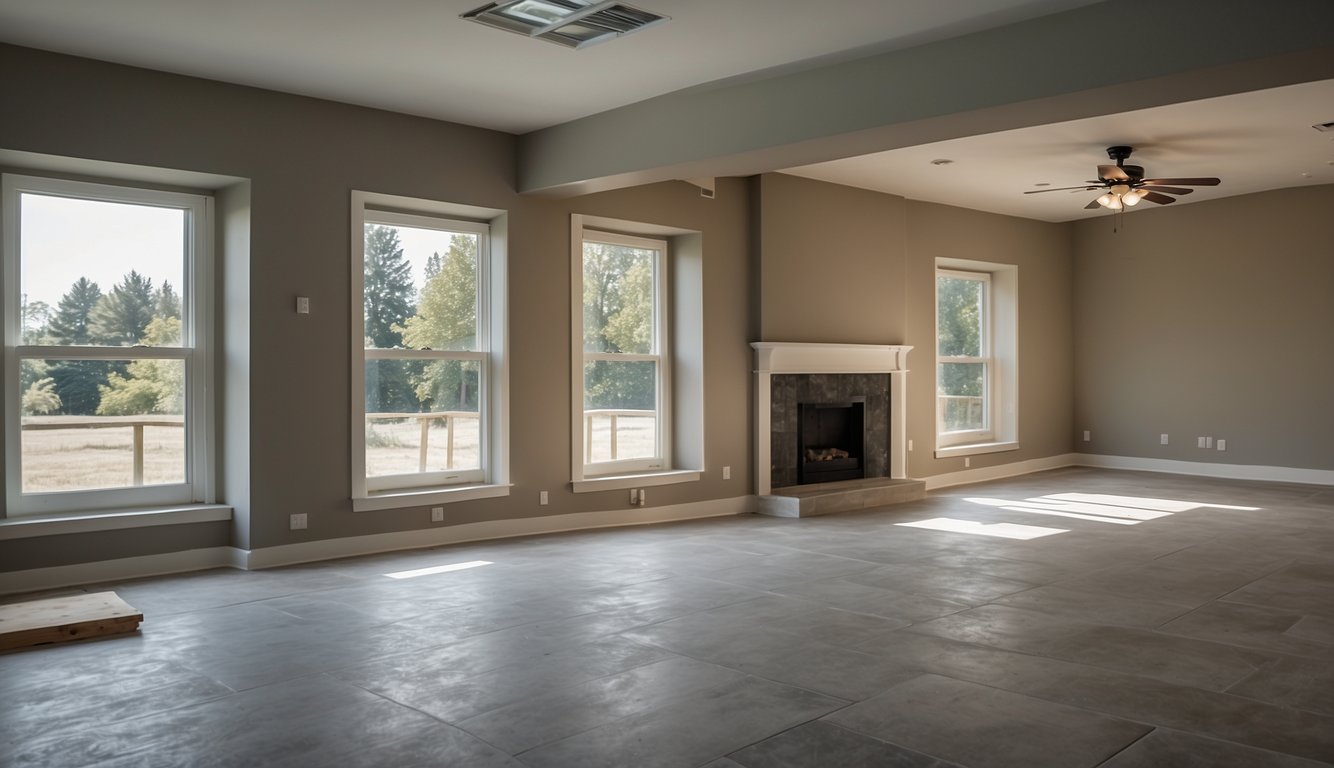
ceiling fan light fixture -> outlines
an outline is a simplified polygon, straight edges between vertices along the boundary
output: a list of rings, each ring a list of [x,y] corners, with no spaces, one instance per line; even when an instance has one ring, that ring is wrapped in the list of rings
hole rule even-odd
[[[1120,196],[1108,193],[1098,197],[1097,202],[1104,207],[1113,210],[1120,210],[1122,207],[1122,202]]]
[[[1138,204],[1143,197],[1148,193],[1141,189],[1132,189],[1120,197],[1124,206],[1132,207]]]

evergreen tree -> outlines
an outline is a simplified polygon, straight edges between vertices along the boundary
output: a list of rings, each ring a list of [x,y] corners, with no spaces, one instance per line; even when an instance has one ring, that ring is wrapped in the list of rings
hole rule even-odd
[[[609,352],[647,354],[653,350],[653,264],[651,256],[643,249],[590,242],[585,244],[583,253],[584,307],[584,350],[590,352]],[[656,370],[652,362],[596,361],[585,365],[585,409],[611,408],[652,410],[656,407]]]
[[[81,276],[60,299],[56,310],[49,323],[49,331],[57,344],[89,344],[92,340],[90,326],[93,309],[101,298],[102,294],[97,284]]]
[[[163,319],[172,318],[181,319],[181,304],[179,296],[175,293],[169,281],[164,281],[156,295],[154,316]]]
[[[366,228],[364,279],[365,334],[369,345],[376,348],[392,348],[402,345],[402,336],[394,327],[403,323],[413,312],[413,287],[410,263],[405,259],[397,230],[390,227],[371,225]]]
[[[184,380],[184,365],[178,360],[142,359],[129,363],[124,374],[115,371],[108,375],[106,384],[99,386],[99,403],[96,409],[97,415],[134,415],[154,413],[171,414],[183,414]],[[181,321],[173,317],[158,317],[149,322],[141,342],[148,346],[170,346],[180,343]]]
[[[95,342],[115,346],[127,346],[140,343],[148,324],[153,317],[157,303],[151,279],[133,270],[94,305],[91,315],[90,333]]]
[[[49,336],[49,325],[52,315],[52,311],[50,305],[43,301],[29,301],[24,293],[21,311],[22,319],[22,343],[30,345],[42,343]]]

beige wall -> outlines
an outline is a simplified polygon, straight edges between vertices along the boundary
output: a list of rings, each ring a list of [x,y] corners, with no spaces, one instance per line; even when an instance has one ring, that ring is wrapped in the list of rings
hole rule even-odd
[[[1334,230],[1334,184],[1269,192],[1183,206],[1133,212],[1118,233],[1107,216],[1076,224],[1076,429],[1091,429],[1093,441],[1079,444],[1084,452],[1188,461],[1334,469]],[[1227,439],[1227,452],[1196,448],[1199,435]],[[1171,435],[1169,446],[1158,445],[1161,432]]]
[[[964,469],[964,458],[933,458],[935,403],[934,336],[935,330],[934,271],[936,258],[970,259],[1018,266],[1018,450],[970,457],[972,469],[1070,453],[1071,449],[1073,331],[1071,309],[1072,262],[1069,225],[1048,223],[911,200],[907,208],[908,233],[907,310],[908,342],[916,347],[910,355],[909,415],[908,432],[916,446],[909,455],[908,474],[918,478]]]
[[[964,458],[934,459],[934,264],[940,256],[1019,265],[1019,450],[970,457],[973,469],[1063,454],[1072,451],[1073,363],[1071,230],[1068,225],[1047,223],[904,199],[900,197],[780,174],[762,175],[756,195],[762,340],[912,345],[909,356],[907,437],[915,443],[906,467],[911,477],[925,477],[964,469]]]
[[[222,502],[235,498],[244,514],[235,527],[180,525],[122,533],[0,541],[0,571],[230,544],[262,548],[304,541],[432,527],[426,508],[352,513],[350,497],[349,192],[363,190],[503,209],[510,213],[511,497],[447,505],[449,524],[628,508],[624,491],[576,494],[569,491],[569,214],[575,212],[699,230],[704,241],[706,435],[707,472],[703,481],[653,489],[650,506],[741,496],[751,491],[748,343],[751,312],[747,220],[749,186],[742,180],[724,180],[714,201],[701,198],[696,188],[677,182],[566,200],[519,197],[513,190],[514,137],[481,129],[0,45],[0,100],[11,119],[0,121],[0,149],[220,174],[248,179],[248,209],[242,187],[225,194],[222,207],[249,217],[249,271],[219,267],[219,278],[248,284],[224,284],[223,345],[250,367],[249,391],[238,377],[223,375]],[[288,531],[288,514],[308,512],[309,530]],[[294,295],[311,297],[311,315],[292,312]],[[224,233],[222,258],[247,252],[230,246],[231,230]],[[550,506],[538,506],[538,490],[550,491]],[[732,466],[732,480],[719,479],[722,465]]]
[[[904,344],[905,200],[900,197],[782,174],[764,174],[759,180],[757,242],[760,264],[760,340],[765,341],[882,344]]]

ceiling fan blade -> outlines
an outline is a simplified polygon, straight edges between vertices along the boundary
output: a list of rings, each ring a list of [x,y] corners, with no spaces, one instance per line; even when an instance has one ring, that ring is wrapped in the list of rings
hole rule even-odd
[[[1154,191],[1148,191],[1143,199],[1159,204],[1167,204],[1175,202],[1177,199]]]
[[[1172,184],[1198,186],[1216,186],[1220,184],[1220,179],[1211,177],[1200,177],[1196,178],[1168,178],[1146,179],[1141,182],[1146,185],[1161,184]]]
[[[1115,165],[1098,165],[1098,174],[1101,179],[1107,179],[1119,181],[1126,181],[1131,178],[1123,169]]]
[[[1101,206],[1097,199],[1095,199],[1085,206],[1085,210],[1093,210],[1099,208]]]
[[[1052,188],[1046,188],[1042,189],[1025,191],[1024,194],[1033,194],[1054,191],[1074,191],[1098,189],[1102,187],[1088,186],[1082,186],[1078,187]]]
[[[1194,190],[1189,188],[1154,185],[1146,185],[1148,184],[1137,187],[1147,191],[1151,191],[1179,195],[1191,194]]]

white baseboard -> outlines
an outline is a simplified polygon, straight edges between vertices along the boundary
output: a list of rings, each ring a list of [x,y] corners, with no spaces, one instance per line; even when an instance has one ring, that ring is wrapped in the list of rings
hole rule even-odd
[[[49,590],[94,583],[122,581],[139,578],[223,567],[244,568],[244,551],[231,547],[208,548],[83,563],[0,573],[0,594],[11,594]]]
[[[1075,464],[1081,466],[1236,479],[1321,485],[1334,485],[1334,470],[1325,470],[1259,465],[1242,465],[1092,454],[1073,454],[1076,458]]]
[[[635,508],[491,521],[452,526],[323,540],[244,551],[244,569],[258,569],[361,555],[548,533],[647,524],[743,514],[753,511],[755,496],[730,498],[658,507]]]
[[[923,478],[928,491],[953,486],[1006,478],[1046,470],[1079,465],[1079,454],[1070,453],[985,467],[980,467],[936,475]]]

